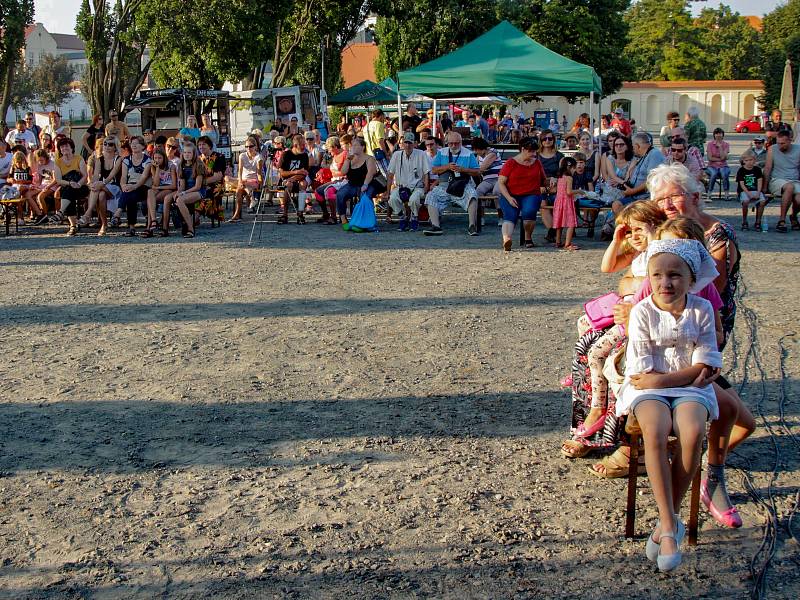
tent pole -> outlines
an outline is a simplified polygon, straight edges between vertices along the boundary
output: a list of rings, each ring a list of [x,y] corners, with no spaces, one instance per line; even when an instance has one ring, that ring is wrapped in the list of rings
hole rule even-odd
[[[589,99],[590,105],[589,109],[590,121],[590,133],[592,141],[592,151],[596,150],[595,149],[594,144],[594,128],[595,123],[593,107],[594,101],[594,92],[590,91]]]
[[[399,83],[398,85],[397,103],[398,115],[398,127],[399,131],[398,133],[398,137],[401,138],[403,133],[402,118],[402,110],[401,97],[399,91]]]
[[[433,118],[432,137],[436,138],[438,121],[437,118],[437,101],[434,97],[433,102]]]

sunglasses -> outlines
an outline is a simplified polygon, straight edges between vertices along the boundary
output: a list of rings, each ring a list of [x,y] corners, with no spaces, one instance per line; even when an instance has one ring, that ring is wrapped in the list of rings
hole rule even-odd
[[[676,153],[681,153],[685,152],[685,149],[681,147],[677,148],[671,147],[671,152]]]
[[[103,142],[103,146],[110,147],[116,147],[116,144],[112,142]]]
[[[245,148],[255,148],[255,145],[251,145],[253,144],[249,145],[245,145]]]
[[[554,137],[548,136],[542,138],[542,141],[554,141],[555,139]]]

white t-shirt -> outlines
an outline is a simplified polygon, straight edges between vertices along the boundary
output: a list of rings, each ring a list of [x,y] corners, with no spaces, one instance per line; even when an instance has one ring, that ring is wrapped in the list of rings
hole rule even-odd
[[[390,160],[388,171],[394,175],[397,186],[407,187],[412,189],[423,186],[423,178],[426,173],[430,173],[431,167],[427,154],[423,151],[418,149],[414,149],[409,157],[404,150],[400,150],[393,153]]]
[[[13,157],[10,152],[6,152],[4,156],[0,157],[0,177],[4,181],[0,182],[0,183],[4,183],[10,172]]]
[[[22,132],[20,132],[16,129],[11,129],[8,133],[5,139],[8,144],[12,147],[18,144],[24,144],[28,148],[36,147],[36,136],[29,130]]]
[[[262,168],[263,158],[260,154],[256,154],[252,160],[247,153],[244,152],[239,155],[239,160],[242,166],[242,178],[246,180],[249,179],[257,179],[258,175]]]

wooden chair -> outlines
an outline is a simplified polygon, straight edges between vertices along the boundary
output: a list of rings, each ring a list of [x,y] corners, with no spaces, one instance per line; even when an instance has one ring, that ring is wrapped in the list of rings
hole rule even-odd
[[[642,433],[635,416],[631,413],[628,417],[625,428],[630,437],[630,452],[626,510],[625,538],[634,538],[638,468],[638,460],[643,442]],[[698,468],[692,482],[690,497],[690,513],[688,527],[688,545],[697,546],[701,472],[701,468]]]

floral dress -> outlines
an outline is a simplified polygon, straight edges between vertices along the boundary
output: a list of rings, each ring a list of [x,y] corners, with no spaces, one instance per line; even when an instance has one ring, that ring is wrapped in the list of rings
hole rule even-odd
[[[195,202],[195,212],[201,216],[205,216],[211,219],[220,221],[224,220],[224,209],[222,205],[222,200],[224,193],[224,177],[220,181],[213,184],[207,188],[206,197]],[[212,176],[216,172],[221,172],[224,174],[226,166],[226,157],[216,151],[212,151],[208,158],[201,154],[198,156],[206,168],[208,176]]]

